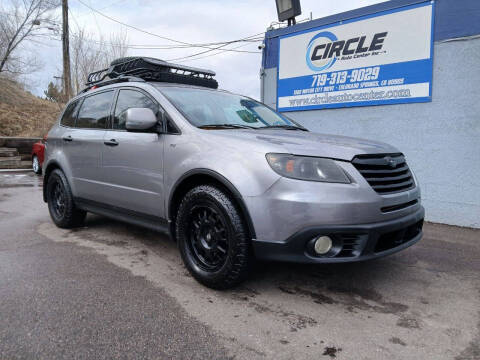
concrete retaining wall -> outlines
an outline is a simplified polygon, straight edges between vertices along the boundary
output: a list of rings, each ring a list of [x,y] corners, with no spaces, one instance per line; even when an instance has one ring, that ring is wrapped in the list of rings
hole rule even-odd
[[[0,137],[0,147],[12,148],[16,148],[20,154],[30,154],[32,150],[33,143],[40,141],[41,138],[34,137],[36,138],[14,137]]]

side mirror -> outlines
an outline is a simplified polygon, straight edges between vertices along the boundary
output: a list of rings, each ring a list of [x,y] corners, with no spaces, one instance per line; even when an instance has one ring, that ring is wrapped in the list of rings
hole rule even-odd
[[[157,118],[153,111],[149,108],[129,108],[126,112],[125,117],[126,115],[126,123],[125,125],[127,130],[132,131],[146,130],[154,127],[157,123]]]

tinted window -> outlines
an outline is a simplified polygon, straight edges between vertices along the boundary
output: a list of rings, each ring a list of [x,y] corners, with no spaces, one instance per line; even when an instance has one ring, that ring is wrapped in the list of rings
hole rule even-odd
[[[164,113],[164,121],[166,121],[166,130],[168,134],[180,134],[179,128],[178,128],[170,117],[167,113]]]
[[[109,118],[111,105],[113,98],[114,92],[110,90],[109,92],[105,92],[85,98],[80,110],[77,118],[76,127],[81,128],[98,128],[105,129]]]
[[[153,110],[156,115],[158,111],[158,105],[153,102],[149,97],[138,91],[125,89],[120,91],[117,102],[115,110],[113,129],[125,129],[126,116],[126,111],[130,108],[149,108]]]
[[[166,87],[161,89],[162,93],[171,101],[176,108],[180,110],[190,123],[196,126],[225,125],[226,124],[247,126],[257,128],[272,126],[294,126],[298,125],[281,114],[276,112],[255,100],[221,91],[215,91],[203,89],[187,88]]]
[[[75,123],[76,116],[79,108],[80,101],[77,101],[70,103],[67,107],[62,117],[61,122],[62,125],[70,127],[74,127]]]
[[[171,120],[166,115],[167,125],[167,133],[172,134],[178,134],[179,132]]]

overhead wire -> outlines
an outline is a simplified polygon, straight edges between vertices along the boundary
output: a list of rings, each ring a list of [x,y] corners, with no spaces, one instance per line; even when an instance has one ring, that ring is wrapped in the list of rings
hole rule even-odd
[[[110,4],[105,6],[98,9],[100,11],[104,10],[112,6],[117,5],[121,3],[127,1],[125,0],[117,0],[119,1],[115,1],[111,3]],[[80,14],[79,17],[83,17],[84,16],[88,14]]]
[[[167,60],[168,61],[176,61],[183,60],[194,57],[210,52],[217,50],[231,44],[224,44],[212,49],[206,50],[192,54],[186,56],[174,58]],[[223,49],[222,52],[225,52],[230,50],[234,50],[237,48],[233,48],[231,49]],[[261,53],[258,51],[249,51],[249,53]]]
[[[117,47],[121,46],[126,47],[131,49],[146,50],[165,50],[186,49],[191,48],[191,46],[183,45],[170,45],[162,44],[158,45],[152,44],[128,44],[124,45],[108,41],[101,41],[93,39],[85,39],[83,40],[100,45],[102,45],[106,43],[112,46]],[[253,38],[242,41],[243,43],[247,43],[246,45],[263,41],[263,38],[257,38]],[[80,30],[80,26],[73,16],[73,12],[69,11],[73,19],[78,30]],[[74,37],[79,36],[73,32],[69,34]]]
[[[156,34],[129,24],[125,23],[105,14],[82,1],[83,0],[76,0],[80,3],[94,12],[114,22],[124,26],[149,35],[179,44],[186,45],[185,47],[195,47],[206,48],[211,50],[215,50],[219,47],[213,48],[211,46],[219,45],[222,47],[232,43],[244,41],[255,36],[263,35],[264,32],[253,35],[246,38],[223,42],[209,43],[204,44],[196,43],[191,43]],[[259,53],[257,52],[236,50],[234,49],[224,49],[227,51],[241,52],[252,53]]]
[[[183,63],[183,62],[199,60],[202,59],[215,56],[224,53],[228,51],[224,50],[221,50],[216,53],[198,57],[194,58],[189,58],[182,60],[177,60],[177,62]],[[242,44],[231,49],[236,49],[242,47],[250,45],[250,44],[246,43],[248,44]]]

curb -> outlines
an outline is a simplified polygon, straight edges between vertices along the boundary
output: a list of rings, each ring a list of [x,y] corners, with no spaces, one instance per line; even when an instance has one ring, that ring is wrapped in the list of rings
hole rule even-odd
[[[0,173],[5,172],[33,172],[33,170],[31,169],[0,169]]]

